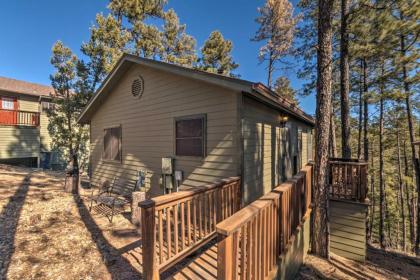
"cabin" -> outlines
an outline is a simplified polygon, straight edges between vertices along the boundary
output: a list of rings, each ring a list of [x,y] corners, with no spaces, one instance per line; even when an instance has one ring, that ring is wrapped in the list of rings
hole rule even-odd
[[[247,204],[267,193],[281,182],[293,177],[312,157],[312,136],[314,124],[314,119],[295,105],[262,84],[206,72],[125,54],[119,61],[88,104],[79,118],[80,124],[90,124],[90,166],[93,184],[98,184],[101,179],[111,180],[115,177],[123,177],[133,181],[142,176],[149,198],[183,189],[189,189],[212,183],[220,179],[238,175],[242,177],[242,201]]]
[[[142,279],[158,279],[165,274],[178,273],[175,265],[190,255],[202,265],[198,274],[190,269],[180,270],[181,277],[194,278],[199,275],[206,279],[293,279],[309,250],[312,203],[312,189],[314,184],[313,143],[314,119],[289,101],[260,83],[200,71],[125,54],[119,61],[80,115],[78,122],[90,125],[90,168],[92,185],[99,185],[103,180],[124,179],[138,182],[147,194],[147,198],[132,205],[141,229],[141,245],[138,251],[142,260]],[[330,159],[329,172],[331,251],[339,255],[363,262],[366,254],[365,227],[368,203],[366,199],[367,163],[357,160]]]
[[[51,138],[48,131],[48,117],[46,111],[54,106],[51,100],[51,95],[54,91],[52,87],[4,77],[0,77],[0,163],[12,164],[33,167],[51,168],[55,161],[56,155],[51,150]]]

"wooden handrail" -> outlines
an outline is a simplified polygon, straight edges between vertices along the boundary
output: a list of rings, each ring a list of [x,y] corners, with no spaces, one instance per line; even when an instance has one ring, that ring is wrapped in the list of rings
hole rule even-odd
[[[216,237],[216,224],[226,218],[232,215],[240,209],[241,204],[240,181],[240,177],[231,177],[212,184],[205,185],[201,187],[169,194],[153,198],[139,203],[139,207],[141,207],[143,254],[144,279],[158,279],[160,273],[166,270]]]
[[[360,160],[352,160],[346,159],[340,160],[335,158],[329,161],[329,180],[330,198],[337,199],[353,200],[355,201],[364,202],[366,198],[367,188],[367,173],[368,163]]]
[[[369,164],[366,162],[351,162],[335,161],[329,161],[330,164],[339,164],[343,165],[360,166],[364,166]]]
[[[274,193],[268,193],[259,199],[246,206],[246,207],[237,212],[229,218],[217,224],[216,230],[218,234],[226,235],[230,235],[235,232],[239,230],[242,226],[248,222],[253,218],[264,208],[272,203],[272,202],[278,195]]]
[[[39,112],[32,111],[20,110],[16,110],[4,109],[0,109],[1,111],[10,112],[15,112],[28,113],[39,114]]]
[[[239,181],[240,177],[236,176],[238,177],[231,177],[217,181],[214,183],[200,186],[185,190],[155,197],[151,200],[155,201],[156,207],[169,203],[180,200],[184,198],[188,198],[188,197],[202,193],[222,186],[222,185],[231,183],[235,181]]]
[[[281,184],[273,190],[218,224],[216,228],[218,236],[218,279],[263,279],[270,278],[279,266],[279,255],[287,250],[288,245],[296,231],[310,211],[311,197],[311,191],[313,183],[313,167],[310,163],[302,169],[297,175],[290,180]]]

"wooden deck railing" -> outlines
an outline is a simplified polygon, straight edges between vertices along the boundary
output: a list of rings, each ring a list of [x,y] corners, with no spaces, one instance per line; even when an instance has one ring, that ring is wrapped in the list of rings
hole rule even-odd
[[[300,225],[304,217],[308,217],[311,200],[311,189],[313,184],[312,165],[307,165],[292,179],[280,185],[272,191],[237,212],[217,225],[218,243],[218,279],[273,279],[278,269],[279,255],[286,251],[292,236]]]
[[[141,226],[143,253],[143,279],[159,279],[159,274],[216,237],[216,224],[232,215],[240,209],[241,202],[240,185],[240,177],[232,177],[213,184],[204,186],[191,190],[178,192],[157,197],[140,203],[141,211]]]
[[[40,115],[38,112],[20,111],[16,110],[12,110],[0,109],[0,125],[17,126],[31,126],[35,127],[39,126]]]
[[[330,198],[352,200],[361,202],[365,202],[367,191],[367,163],[363,161],[355,160],[338,159],[334,158],[329,160],[329,180]]]

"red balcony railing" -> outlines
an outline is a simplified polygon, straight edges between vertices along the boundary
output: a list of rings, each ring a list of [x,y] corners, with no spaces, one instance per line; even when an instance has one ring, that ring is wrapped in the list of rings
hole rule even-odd
[[[26,126],[35,127],[39,126],[40,120],[40,115],[38,112],[20,111],[16,110],[12,110],[0,109],[0,126],[2,125],[13,126]]]

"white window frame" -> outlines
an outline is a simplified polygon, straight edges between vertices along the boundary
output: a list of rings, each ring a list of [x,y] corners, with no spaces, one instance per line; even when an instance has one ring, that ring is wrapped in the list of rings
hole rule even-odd
[[[9,97],[1,97],[2,107],[0,108],[7,110],[14,110],[14,99]]]

